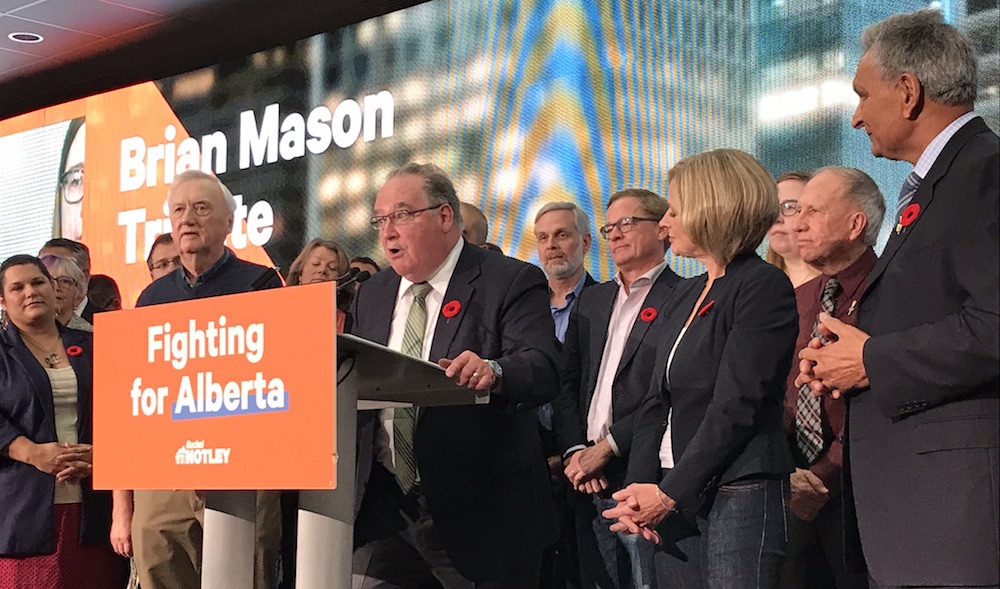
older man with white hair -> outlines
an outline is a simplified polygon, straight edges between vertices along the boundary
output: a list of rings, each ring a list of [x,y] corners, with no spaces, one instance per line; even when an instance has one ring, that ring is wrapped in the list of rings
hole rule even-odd
[[[281,287],[281,279],[272,269],[238,259],[224,244],[233,227],[236,202],[228,188],[214,176],[192,169],[177,176],[168,192],[167,207],[172,229],[171,234],[179,252],[180,267],[148,286],[139,296],[137,307],[246,292],[256,283],[262,283],[259,288]],[[140,585],[145,589],[189,589],[200,587],[202,525],[205,502],[192,491],[144,490],[114,492],[112,543],[117,553],[127,556],[134,554]],[[254,582],[258,589],[274,587],[280,529],[278,493],[274,492],[258,492],[258,518]]]

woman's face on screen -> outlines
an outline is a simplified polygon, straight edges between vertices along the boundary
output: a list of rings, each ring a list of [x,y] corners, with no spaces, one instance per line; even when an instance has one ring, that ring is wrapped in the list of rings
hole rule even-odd
[[[62,200],[60,204],[61,216],[61,237],[79,241],[83,234],[82,211],[83,207],[84,165],[86,134],[86,126],[84,123],[78,130],[68,149],[66,161],[60,180],[60,196]]]

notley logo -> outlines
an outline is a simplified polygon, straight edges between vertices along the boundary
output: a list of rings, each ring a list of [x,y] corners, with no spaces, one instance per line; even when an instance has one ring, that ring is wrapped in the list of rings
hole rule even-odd
[[[204,440],[200,440],[192,441],[188,440],[175,454],[175,461],[177,465],[228,464],[231,448],[205,448],[205,444]]]

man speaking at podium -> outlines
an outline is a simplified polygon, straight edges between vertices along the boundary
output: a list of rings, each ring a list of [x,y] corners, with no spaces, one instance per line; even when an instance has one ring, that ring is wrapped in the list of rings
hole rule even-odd
[[[557,389],[556,347],[545,278],[538,268],[464,242],[459,204],[452,182],[440,168],[430,164],[409,164],[392,172],[377,194],[372,221],[391,269],[378,273],[360,287],[354,308],[354,334],[415,357],[439,363],[459,386],[492,393],[489,405],[388,409],[373,415],[359,415],[358,515],[355,523],[354,587],[420,587],[434,577],[446,588],[475,587],[531,588],[537,586],[542,550],[556,538],[547,471],[532,408],[549,400]]]
[[[173,241],[178,248],[181,266],[171,273],[156,280],[141,293],[136,306],[143,306],[225,295],[282,286],[280,277],[271,269],[238,259],[225,245],[225,239],[232,231],[236,206],[233,196],[217,177],[192,169],[177,176],[168,192],[167,203]],[[147,490],[134,492],[134,514],[129,518],[133,505],[130,491],[115,491],[112,544],[120,554],[126,555],[133,548],[124,544],[127,523],[130,519],[135,562],[142,589],[189,589],[200,587],[204,501],[192,491]],[[258,588],[273,587],[280,537],[280,505],[278,492],[258,492],[254,584]]]

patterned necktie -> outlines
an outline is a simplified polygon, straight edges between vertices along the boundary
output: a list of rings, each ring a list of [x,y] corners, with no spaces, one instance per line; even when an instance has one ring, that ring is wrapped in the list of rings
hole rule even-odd
[[[903,211],[912,200],[917,190],[922,179],[914,170],[906,178],[899,194],[895,218],[897,223],[900,223]]]
[[[394,408],[393,425],[393,438],[395,454],[395,475],[401,489],[405,495],[412,490],[416,482],[416,460],[414,450],[414,435],[417,411],[415,407]],[[422,359],[423,343],[427,319],[427,314],[425,298],[433,288],[427,283],[422,282],[412,285],[413,302],[408,314],[402,341],[401,352],[415,358]]]
[[[822,451],[824,446],[821,418],[821,399],[813,395],[808,384],[800,387],[796,409],[796,439],[798,447],[809,464],[813,463]],[[831,277],[827,282],[822,292],[821,299],[821,309],[833,317],[836,299],[841,289],[841,285],[836,277]],[[812,337],[820,337],[818,329],[819,322],[817,318],[812,333]]]

